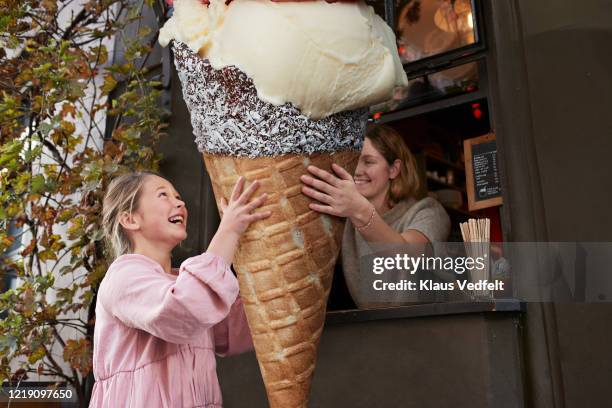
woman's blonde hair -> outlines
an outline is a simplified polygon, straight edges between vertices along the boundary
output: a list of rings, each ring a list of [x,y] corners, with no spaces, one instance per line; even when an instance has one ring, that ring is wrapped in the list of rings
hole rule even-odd
[[[133,212],[138,210],[139,201],[141,194],[142,186],[147,176],[153,175],[163,177],[153,172],[145,171],[139,172],[132,172],[124,174],[115,178],[110,182],[103,200],[102,221],[107,248],[112,252],[113,259],[133,251],[133,245],[124,229],[119,222],[119,217],[122,212],[126,211],[131,215]]]
[[[416,161],[413,155],[402,138],[393,128],[383,125],[370,125],[366,132],[366,137],[370,140],[374,147],[385,159],[391,167],[396,159],[400,161],[400,171],[398,177],[392,180],[388,194],[389,203],[393,206],[404,199],[417,195],[420,187],[420,182],[417,170]]]

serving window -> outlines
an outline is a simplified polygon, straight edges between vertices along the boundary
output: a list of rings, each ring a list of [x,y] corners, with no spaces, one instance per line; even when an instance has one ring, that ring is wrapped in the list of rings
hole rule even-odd
[[[461,243],[464,239],[460,225],[470,219],[490,219],[490,242],[502,242],[504,235],[500,205],[471,211],[468,202],[468,189],[474,183],[469,183],[464,148],[465,141],[495,132],[490,106],[487,66],[489,56],[485,44],[481,2],[466,0],[388,0],[367,3],[395,30],[399,55],[409,80],[408,86],[396,88],[393,99],[371,108],[370,122],[385,124],[397,131],[416,158],[421,188],[416,198],[432,197],[442,204],[451,221],[451,231],[447,241]],[[336,272],[328,306],[329,310],[347,310],[355,307],[345,283],[340,259],[336,266]],[[417,303],[429,303],[436,300],[425,300]],[[444,302],[452,299],[437,299]],[[510,277],[504,276],[506,282]]]

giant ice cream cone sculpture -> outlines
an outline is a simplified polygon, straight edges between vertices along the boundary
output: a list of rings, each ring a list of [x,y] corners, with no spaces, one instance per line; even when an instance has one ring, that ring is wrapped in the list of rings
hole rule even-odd
[[[175,0],[175,16],[162,30],[159,41],[165,44],[172,40],[176,64],[199,150],[203,155],[218,205],[222,197],[228,198],[239,176],[245,176],[248,181],[260,180],[258,194],[266,192],[269,197],[263,210],[272,210],[272,217],[252,224],[242,238],[234,262],[261,372],[271,407],[306,407],[316,360],[317,348],[323,328],[334,266],[339,250],[344,220],[314,212],[308,206],[310,199],[301,193],[300,177],[310,163],[330,172],[332,161],[353,173],[364,136],[367,106],[390,97],[394,86],[405,84],[406,79],[396,54],[391,30],[362,3],[344,4],[319,2],[273,3],[268,0],[235,0],[228,5],[222,0],[215,0],[207,7],[194,0]],[[330,47],[324,36],[316,36],[321,30],[333,38]]]
[[[274,158],[236,158],[229,156],[205,155],[206,165],[212,180],[216,198],[229,196],[228,192],[239,173],[251,180],[256,179],[264,183],[264,191],[273,194],[268,201],[273,214],[271,218],[253,225],[241,240],[234,262],[259,364],[271,407],[306,407],[315,364],[318,344],[323,329],[327,300],[331,286],[334,263],[338,254],[343,222],[339,219],[317,214],[307,208],[308,201],[300,192],[299,175],[305,173],[304,157],[299,155],[281,156]],[[356,155],[354,151],[346,151],[335,155],[321,154],[311,157],[311,163],[329,169],[330,159],[350,169],[354,167]]]

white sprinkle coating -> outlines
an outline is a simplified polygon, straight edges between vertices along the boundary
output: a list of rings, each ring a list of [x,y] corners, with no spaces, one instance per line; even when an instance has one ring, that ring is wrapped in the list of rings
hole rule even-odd
[[[361,150],[366,126],[368,109],[341,112],[315,121],[301,113],[299,109],[290,103],[278,106],[263,101],[257,97],[257,92],[251,79],[237,67],[231,66],[216,70],[205,60],[181,42],[173,41],[175,63],[182,86],[183,96],[189,110],[196,144],[201,152],[238,156],[256,157],[289,154],[303,154],[307,155],[319,152],[333,152],[350,149]]]

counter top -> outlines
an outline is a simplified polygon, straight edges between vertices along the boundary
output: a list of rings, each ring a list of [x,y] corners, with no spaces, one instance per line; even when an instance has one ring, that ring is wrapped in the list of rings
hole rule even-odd
[[[362,310],[358,309],[335,311],[328,312],[326,318],[326,324],[337,324],[355,322],[360,322],[378,320],[411,318],[418,317],[452,315],[470,313],[495,312],[526,312],[526,307],[525,303],[514,299],[497,299],[486,302],[459,302],[427,303],[405,306]]]

